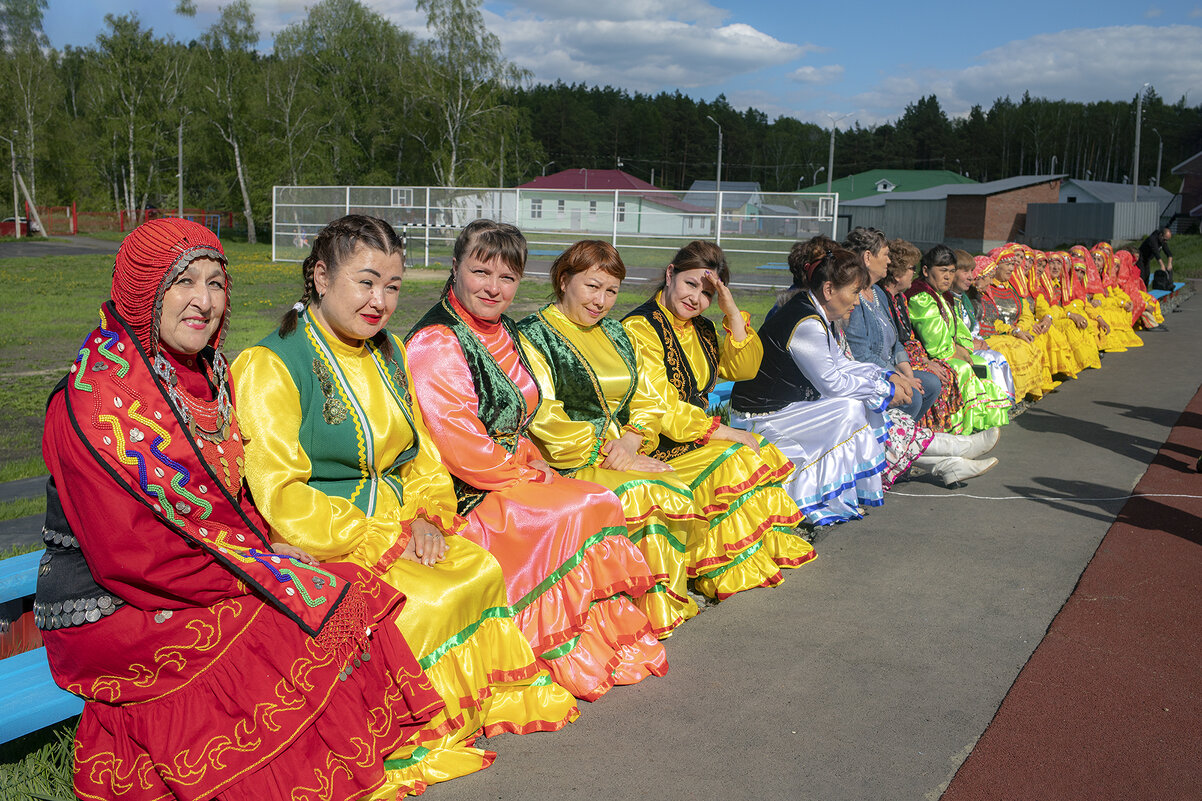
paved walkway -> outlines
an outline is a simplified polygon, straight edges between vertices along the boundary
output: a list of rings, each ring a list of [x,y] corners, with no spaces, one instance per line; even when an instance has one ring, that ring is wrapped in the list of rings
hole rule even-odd
[[[1202,479],[1194,468],[1202,448],[1202,391],[1186,409],[1135,491],[1140,494],[1126,503],[1065,606],[1020,675],[981,740],[944,795],[944,801],[1004,801],[1012,799],[1131,801],[1138,799],[1198,799],[1202,793],[1202,640],[1198,636],[1202,607]]]
[[[39,237],[10,241],[0,242],[0,258],[41,257],[51,255],[115,254],[118,250],[120,243],[80,236],[46,240]]]
[[[429,801],[496,799],[811,799],[815,800],[938,799],[987,726],[1179,415],[1197,392],[1202,371],[1202,316],[1197,298],[1170,318],[1171,332],[1144,334],[1145,348],[1106,356],[1102,367],[1066,384],[1007,427],[995,452],[1002,464],[960,491],[919,482],[904,482],[869,519],[835,528],[818,544],[818,559],[790,574],[781,588],[747,592],[703,613],[668,640],[668,676],[615,690],[584,710],[580,720],[557,734],[495,737],[488,743],[500,756],[491,769],[428,790]]]

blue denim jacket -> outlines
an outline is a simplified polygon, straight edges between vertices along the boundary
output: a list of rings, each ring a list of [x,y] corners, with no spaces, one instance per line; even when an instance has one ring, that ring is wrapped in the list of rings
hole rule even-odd
[[[910,360],[905,349],[895,335],[892,350],[886,350],[883,332],[873,312],[867,304],[861,302],[852,311],[844,326],[844,333],[855,360],[875,364],[887,370],[893,370],[897,363]],[[878,285],[873,285],[872,290],[884,315],[884,321],[891,329],[896,330],[887,310],[890,300],[885,290]]]

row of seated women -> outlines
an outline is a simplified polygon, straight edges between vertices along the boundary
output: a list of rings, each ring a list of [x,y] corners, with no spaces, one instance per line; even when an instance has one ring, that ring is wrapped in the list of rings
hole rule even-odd
[[[478,736],[558,730],[580,715],[577,702],[667,671],[663,639],[706,605],[783,581],[782,572],[816,556],[802,530],[862,516],[902,474],[931,471],[948,483],[984,470],[1011,398],[961,363],[974,359],[928,316],[956,329],[940,284],[951,273],[937,252],[905,304],[894,287],[912,276],[872,242],[859,254],[819,238],[794,248],[796,288],[757,333],[728,290],[729,271],[720,247],[695,241],[678,252],[654,295],[618,323],[610,315],[626,268],[611,245],[587,240],[568,248],[551,270],[554,301],[516,325],[506,314],[526,268],[526,241],[515,227],[479,219],[460,232],[443,297],[402,340],[385,330],[405,277],[402,242],[383,220],[350,214],[323,229],[303,265],[303,295],[272,334],[227,365],[220,350],[229,318],[230,281],[220,243],[205,227],[179,220],[153,220],[128,235],[116,258],[111,297],[48,406],[43,452],[50,470],[46,539],[35,610],[56,681],[87,700],[76,738],[75,791],[82,799],[396,798],[489,766],[496,754],[474,745]],[[867,292],[890,322],[864,340],[893,362],[854,359],[842,326]],[[730,427],[708,412],[707,396],[719,379],[736,381]],[[722,335],[703,313],[715,300],[724,318]],[[880,295],[871,282],[893,276]]]

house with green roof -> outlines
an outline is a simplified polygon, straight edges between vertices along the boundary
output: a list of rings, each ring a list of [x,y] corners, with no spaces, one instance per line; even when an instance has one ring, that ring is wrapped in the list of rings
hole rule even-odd
[[[838,179],[832,182],[831,191],[838,192],[840,203],[866,197],[893,192],[906,192],[917,191],[950,184],[974,184],[978,182],[950,170],[935,170],[873,169]],[[821,182],[800,191],[806,192],[826,192],[826,182]]]

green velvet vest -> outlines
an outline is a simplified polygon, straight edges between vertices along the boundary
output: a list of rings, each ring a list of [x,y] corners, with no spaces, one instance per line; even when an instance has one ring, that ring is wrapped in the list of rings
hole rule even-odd
[[[603,318],[598,323],[627,367],[630,375],[630,385],[616,412],[612,415],[599,380],[587,359],[545,316],[547,306],[518,323],[518,329],[546,359],[551,371],[556,398],[563,404],[565,411],[572,420],[589,423],[594,429],[594,435],[600,440],[612,420],[619,428],[629,423],[629,403],[637,387],[637,369],[634,348],[620,323],[607,317]]]
[[[445,296],[417,322],[406,336],[406,342],[422,329],[437,325],[447,326],[456,337],[472,377],[478,400],[478,415],[489,437],[512,455],[534,416],[526,413],[526,402],[519,388],[500,367],[494,358],[477,336],[455,311]],[[466,515],[483,500],[488,491],[475,487],[452,474],[459,514]],[[510,318],[502,316],[500,322],[512,339],[523,368],[533,375],[521,348],[518,330]],[[541,403],[541,392],[534,412]]]
[[[307,311],[298,318],[296,331],[284,338],[274,331],[258,343],[279,357],[287,369],[299,393],[302,418],[298,442],[312,464],[309,485],[328,495],[348,499],[368,517],[374,514],[380,482],[388,483],[401,503],[404,499],[402,483],[395,476],[397,469],[417,455],[420,445],[412,416],[407,377],[401,362],[394,357],[385,357],[372,342],[366,343],[382,381],[396,401],[413,431],[413,444],[386,467],[377,469],[371,425],[372,410],[366,408],[355,395],[336,358]],[[399,351],[400,343],[393,337],[394,352]]]
[[[719,345],[715,327],[712,321],[702,316],[695,317],[692,321],[699,338],[705,358],[709,367],[710,377],[706,386],[701,388],[666,315],[653,296],[623,318],[642,317],[649,322],[660,340],[664,353],[667,378],[684,401],[708,411],[708,395],[716,384],[718,371]],[[685,454],[702,446],[700,442],[679,443],[661,434],[658,446],[650,455],[655,458],[666,461]]]

